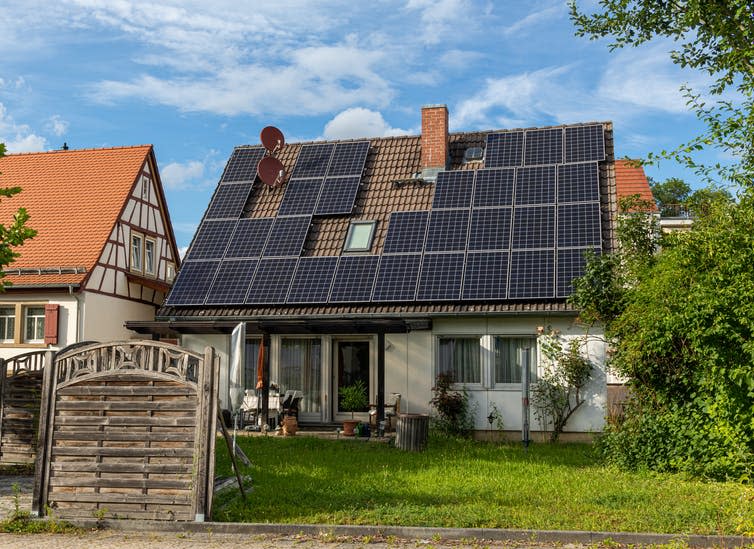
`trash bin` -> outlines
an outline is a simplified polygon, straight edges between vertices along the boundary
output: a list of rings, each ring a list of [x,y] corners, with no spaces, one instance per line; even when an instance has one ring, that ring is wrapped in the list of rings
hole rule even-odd
[[[397,420],[395,444],[398,449],[409,451],[422,451],[426,449],[429,427],[429,416],[425,414],[399,414]]]

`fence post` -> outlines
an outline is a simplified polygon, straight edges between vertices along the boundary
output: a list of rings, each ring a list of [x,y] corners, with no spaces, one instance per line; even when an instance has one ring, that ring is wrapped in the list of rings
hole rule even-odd
[[[35,477],[32,498],[32,515],[39,517],[44,516],[44,505],[46,501],[47,459],[48,437],[48,426],[50,422],[49,414],[52,407],[51,399],[53,395],[53,384],[55,372],[53,353],[49,351],[45,353],[43,372],[43,377],[40,406],[35,465]]]

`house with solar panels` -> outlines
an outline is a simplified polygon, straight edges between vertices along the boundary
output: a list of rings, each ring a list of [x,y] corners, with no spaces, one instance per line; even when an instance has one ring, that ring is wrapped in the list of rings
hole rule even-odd
[[[492,428],[487,418],[493,410],[502,416],[505,430],[521,431],[524,367],[535,382],[545,365],[537,334],[555,329],[565,338],[584,338],[584,351],[596,366],[584,402],[565,428],[573,436],[602,430],[606,404],[605,346],[597,329],[587,334],[568,301],[573,279],[583,272],[585,252],[608,253],[614,245],[616,190],[612,123],[602,122],[540,128],[449,133],[447,107],[434,105],[422,108],[422,135],[288,144],[274,152],[286,172],[274,186],[259,179],[256,166],[268,153],[263,146],[239,146],[233,151],[164,306],[160,308],[154,321],[132,321],[127,326],[138,333],[177,338],[188,348],[217,347],[224,361],[221,400],[229,408],[227,372],[232,329],[243,323],[246,336],[245,388],[300,390],[304,395],[299,408],[299,425],[331,425],[350,417],[339,404],[339,389],[362,379],[379,418],[399,394],[401,413],[431,413],[429,403],[438,373],[448,373],[469,393],[479,432]]]

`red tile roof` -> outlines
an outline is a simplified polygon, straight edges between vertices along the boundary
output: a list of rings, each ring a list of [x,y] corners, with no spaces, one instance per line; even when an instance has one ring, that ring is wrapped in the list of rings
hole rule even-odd
[[[0,187],[22,187],[21,194],[0,200],[0,223],[9,224],[17,208],[25,207],[31,216],[27,225],[39,231],[37,236],[16,249],[22,255],[7,267],[8,275],[5,279],[20,285],[72,284],[81,283],[97,261],[130,192],[151,150],[151,144],[131,147],[99,149],[61,150],[48,152],[8,155],[0,158]],[[70,268],[83,267],[82,272],[72,274]],[[32,269],[43,270],[42,273],[33,274]]]
[[[620,202],[622,198],[638,194],[642,200],[646,200],[653,205],[653,210],[657,210],[648,180],[644,172],[643,167],[630,160],[615,160],[615,173],[617,197]]]

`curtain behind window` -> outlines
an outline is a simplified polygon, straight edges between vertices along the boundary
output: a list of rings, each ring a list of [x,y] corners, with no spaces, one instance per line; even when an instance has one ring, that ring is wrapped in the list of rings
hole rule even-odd
[[[439,343],[439,373],[451,372],[454,380],[459,383],[481,383],[480,354],[480,339],[476,337],[455,337],[453,338],[440,338]]]
[[[280,368],[280,377],[279,382],[281,394],[287,390],[301,390],[304,396],[298,411],[303,412],[319,413],[321,409],[320,395],[321,387],[321,341],[317,339],[283,339],[281,343]]]
[[[520,350],[528,347],[530,350],[531,381],[535,381],[536,377],[536,340],[532,338],[521,338],[495,337],[494,356],[495,383],[522,383],[522,367],[520,361]]]

